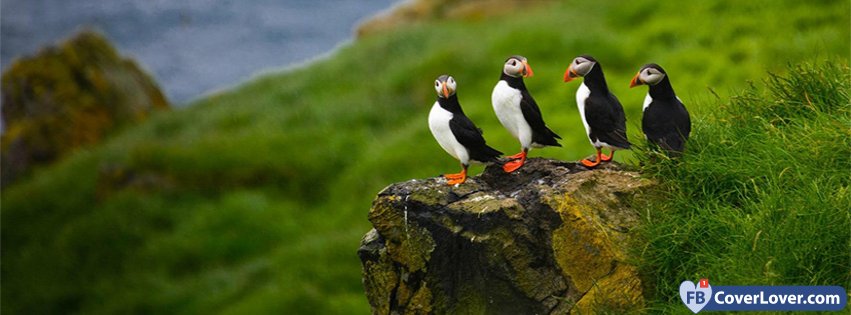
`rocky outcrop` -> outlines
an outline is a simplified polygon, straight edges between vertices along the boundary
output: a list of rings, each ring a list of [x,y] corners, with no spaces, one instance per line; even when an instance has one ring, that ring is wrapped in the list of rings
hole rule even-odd
[[[368,215],[374,228],[365,235],[358,253],[363,265],[363,283],[373,314],[587,314],[605,311],[620,313],[643,308],[642,286],[636,270],[627,256],[631,230],[638,222],[637,210],[629,207],[642,190],[654,183],[612,164],[590,172],[576,163],[534,158],[514,174],[506,174],[499,167],[489,166],[483,173],[456,187],[448,187],[442,178],[409,181],[391,185],[379,193]]]
[[[34,56],[21,59],[12,64],[2,77],[2,116],[4,128],[0,158],[2,162],[2,182],[4,186],[33,167],[49,163],[62,157],[76,148],[98,142],[111,132],[125,124],[141,121],[147,117],[152,110],[170,107],[164,96],[154,81],[132,60],[121,57],[105,38],[98,34],[90,32],[83,32],[56,47],[47,47]]]

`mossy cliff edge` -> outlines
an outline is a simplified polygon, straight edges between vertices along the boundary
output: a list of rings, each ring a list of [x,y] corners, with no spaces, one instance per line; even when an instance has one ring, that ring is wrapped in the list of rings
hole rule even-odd
[[[457,187],[447,186],[442,178],[409,181],[391,185],[378,194],[368,215],[374,228],[365,235],[358,253],[363,265],[363,282],[373,314],[415,314],[438,313],[471,314],[585,314],[600,311],[630,311],[644,307],[641,281],[635,268],[626,257],[626,250],[630,243],[630,231],[638,222],[637,210],[630,207],[630,201],[653,182],[612,164],[590,172],[576,163],[534,158],[514,174],[506,174],[498,167],[490,166],[480,175]]]

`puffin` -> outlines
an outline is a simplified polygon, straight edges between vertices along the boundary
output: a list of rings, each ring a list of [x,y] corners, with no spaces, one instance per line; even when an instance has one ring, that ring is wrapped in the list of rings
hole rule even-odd
[[[564,75],[564,82],[569,82],[579,77],[585,77],[576,94],[576,100],[578,109],[589,140],[596,150],[596,159],[592,161],[585,159],[581,160],[581,164],[590,168],[596,167],[602,162],[608,162],[612,160],[616,150],[630,149],[631,145],[627,138],[626,129],[626,120],[623,108],[619,101],[609,90],[604,75],[602,67],[599,62],[589,55],[582,55],[575,58],[568,67]],[[602,154],[601,148],[607,148],[612,152],[608,155]]]
[[[467,170],[471,162],[487,163],[492,162],[499,162],[499,158],[503,153],[487,145],[482,135],[482,131],[465,115],[460,105],[456,92],[456,82],[452,76],[442,75],[435,80],[434,87],[438,95],[437,101],[433,105],[428,117],[429,129],[441,147],[449,154],[460,161],[462,168],[460,173],[443,175],[447,180],[448,185],[462,184],[467,178]]]
[[[685,143],[688,139],[691,129],[691,124],[689,114],[685,106],[676,95],[671,85],[668,75],[662,67],[654,63],[643,65],[630,82],[630,88],[640,85],[649,85],[648,91],[643,104],[642,130],[647,140],[653,145],[673,155],[677,155],[683,152]]]
[[[518,139],[521,145],[521,152],[508,157],[510,161],[503,164],[503,170],[509,173],[518,169],[525,163],[528,151],[532,148],[539,148],[547,146],[553,146],[562,147],[558,140],[562,138],[546,126],[539,108],[524,84],[523,78],[533,76],[533,71],[525,57],[514,54],[506,60],[499,80],[492,92],[492,106],[498,119],[514,138]]]

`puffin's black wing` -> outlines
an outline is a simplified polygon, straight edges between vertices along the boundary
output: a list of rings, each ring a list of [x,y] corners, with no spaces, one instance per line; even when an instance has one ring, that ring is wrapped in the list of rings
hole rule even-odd
[[[490,162],[497,161],[497,158],[503,153],[488,146],[482,136],[482,131],[474,125],[474,124],[466,115],[456,113],[449,123],[450,130],[458,141],[467,148],[471,159],[482,162]]]
[[[520,108],[525,120],[528,122],[533,132],[533,142],[542,145],[562,147],[561,146],[556,139],[561,139],[561,137],[547,127],[544,122],[539,108],[534,100],[527,90],[521,90],[521,97]]]
[[[591,137],[597,139],[610,145],[625,149],[629,149],[631,145],[627,138],[626,131],[626,120],[623,108],[618,100],[611,92],[607,97],[596,97],[592,96],[586,99],[585,104],[585,112],[586,120],[591,130]]]
[[[654,100],[648,107],[643,115],[642,122],[642,130],[649,141],[667,151],[678,153],[683,151],[691,130],[691,124],[688,112],[681,102],[677,99],[675,104],[665,103]]]

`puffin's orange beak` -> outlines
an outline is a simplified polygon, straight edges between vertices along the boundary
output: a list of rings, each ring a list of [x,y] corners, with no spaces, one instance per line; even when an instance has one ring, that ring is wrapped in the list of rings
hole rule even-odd
[[[575,71],[573,68],[572,63],[567,69],[564,75],[564,82],[569,82],[579,76]]]
[[[445,82],[442,86],[442,93],[444,97],[444,98],[448,98],[449,94],[448,90],[446,86],[446,84]]]
[[[640,72],[633,77],[630,83],[630,88],[643,84],[639,78]]]
[[[524,71],[523,76],[526,77],[531,77],[535,74],[534,73],[531,67],[527,62],[528,61],[523,61],[524,67]]]

